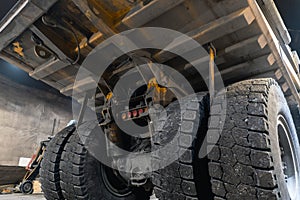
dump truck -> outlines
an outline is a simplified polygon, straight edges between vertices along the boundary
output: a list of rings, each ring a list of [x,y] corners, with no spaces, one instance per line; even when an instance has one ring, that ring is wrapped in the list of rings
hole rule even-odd
[[[154,195],[161,200],[181,200],[212,199],[216,200],[253,199],[262,200],[267,199],[300,200],[300,149],[299,145],[300,123],[300,82],[298,53],[291,48],[292,38],[278,9],[293,9],[295,1],[250,0],[19,0],[1,2],[0,41],[0,58],[27,72],[30,76],[47,84],[73,99],[73,104],[81,104],[80,110],[73,110],[76,122],[56,134],[47,145],[41,165],[40,179],[46,199],[148,200]]]

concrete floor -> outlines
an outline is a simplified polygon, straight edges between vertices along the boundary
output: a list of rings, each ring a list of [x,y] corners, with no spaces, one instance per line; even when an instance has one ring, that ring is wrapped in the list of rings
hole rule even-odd
[[[10,194],[4,195],[5,194],[1,195],[0,196],[0,200],[46,200],[43,196],[42,194],[25,195],[21,194]],[[159,200],[154,197],[153,197],[149,200]]]
[[[25,195],[21,194],[10,194],[4,195],[5,194],[1,195],[0,196],[0,200],[46,200],[43,196],[42,194]]]

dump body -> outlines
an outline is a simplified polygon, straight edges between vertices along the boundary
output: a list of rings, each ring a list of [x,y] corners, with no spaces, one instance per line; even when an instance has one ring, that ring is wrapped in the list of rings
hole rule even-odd
[[[23,0],[18,2],[2,20],[2,30],[0,34],[0,57],[26,71],[34,78],[42,81],[55,88],[65,95],[70,96],[76,91],[76,98],[81,102],[83,101],[84,93],[95,80],[91,79],[74,82],[80,65],[92,50],[103,41],[113,35],[130,29],[142,27],[160,27],[175,30],[188,35],[197,41],[202,45],[213,44],[217,51],[215,62],[226,85],[249,78],[262,77],[272,77],[278,81],[286,95],[299,104],[300,98],[298,93],[300,89],[299,70],[299,60],[296,52],[292,52],[288,45],[292,40],[273,1],[269,0],[258,1],[252,0],[229,0],[225,1],[193,0],[163,0],[141,1],[128,1],[66,0],[58,1],[54,0],[44,1],[33,0],[29,1]],[[178,66],[185,65],[175,56],[170,57],[161,52],[157,52],[152,57],[154,61],[168,65],[174,63]],[[65,30],[47,25],[42,16],[48,17],[50,21],[74,31],[76,36]],[[198,76],[190,72],[188,79],[197,84]],[[80,47],[80,55],[78,58],[78,47]],[[78,59],[76,63],[69,62]],[[104,95],[98,94],[99,99]]]

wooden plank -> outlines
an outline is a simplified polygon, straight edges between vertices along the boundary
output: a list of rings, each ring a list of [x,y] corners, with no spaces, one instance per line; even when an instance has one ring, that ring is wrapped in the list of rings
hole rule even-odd
[[[282,84],[281,87],[284,93],[287,94],[290,90],[289,86],[286,82]],[[290,93],[290,95],[291,95],[291,94]]]
[[[42,65],[38,67],[34,70],[29,73],[30,76],[38,80],[39,80],[48,76],[70,65],[70,63],[67,63],[62,61],[57,58],[52,58],[52,59]]]
[[[225,49],[217,51],[217,53],[216,64],[219,66],[224,64],[225,66],[229,65],[226,63],[231,63],[235,61],[241,61],[246,59],[244,58],[248,58],[250,60],[254,58],[259,57],[266,54],[271,52],[271,51],[267,46],[266,38],[262,35],[257,35],[255,36],[247,39],[225,48]]]
[[[83,93],[96,88],[97,84],[95,80],[91,77],[87,77],[85,78],[77,81],[73,84],[71,84],[60,90],[61,93],[67,96],[71,96],[73,94],[78,94]]]
[[[55,79],[57,82],[58,83],[62,85],[65,85],[66,86],[72,83],[73,83],[76,78],[76,74],[72,74],[71,76],[71,74],[68,76],[63,77],[65,78],[59,79]]]
[[[247,1],[243,0],[233,0],[219,1],[203,0],[199,1],[197,0],[193,0],[192,2],[191,0],[191,4],[189,7],[193,10],[189,10],[190,14],[194,9],[195,14],[195,18],[190,22],[182,25],[185,25],[179,29],[180,32],[185,33],[196,28],[201,26],[206,23],[208,23],[213,20],[219,18],[223,17],[229,14],[248,7],[248,5]],[[189,1],[187,1],[187,5],[189,5]]]
[[[267,47],[267,43],[265,37],[261,34],[262,35],[257,35],[255,36],[239,42],[235,44],[225,48],[217,51],[217,56],[215,61],[216,65],[221,66],[219,65],[225,64],[229,61],[238,60],[245,59],[243,58],[248,57],[249,59],[261,56],[261,55],[265,55],[266,53],[270,53],[270,49],[265,47]]]
[[[186,34],[196,40],[201,44],[204,44],[221,37],[223,36],[234,32],[251,24],[255,19],[255,18],[250,8],[245,8],[223,17],[217,19]]]
[[[253,73],[259,74],[273,69],[270,67],[273,66],[275,64],[275,60],[271,58],[274,56],[272,54],[268,54],[258,58],[233,66],[227,68],[227,69],[220,71],[220,72],[222,75],[224,81],[228,81],[232,79],[236,79],[242,77],[247,76],[248,73],[249,75],[249,76]]]
[[[224,16],[229,13],[231,13],[238,10],[249,6],[246,0],[224,0],[216,1],[208,0],[204,0],[208,6],[211,11],[212,12],[217,16],[219,17]]]
[[[101,32],[95,32],[90,38],[86,38],[81,41],[80,46],[80,50],[81,54],[87,57],[92,50],[104,40],[103,35]],[[75,52],[78,52],[78,46],[75,50]]]
[[[274,72],[278,67],[275,60],[271,58],[274,56],[270,53],[251,60],[245,61],[241,63],[231,66],[223,70],[221,70],[215,75],[215,79],[218,80],[220,75],[222,76],[222,80],[227,84],[231,84],[240,81],[259,75],[272,71]],[[191,78],[191,85],[195,85],[199,84],[199,79],[194,77],[195,78]],[[202,77],[208,84],[208,76],[206,77]],[[208,62],[207,64],[207,69],[208,67]]]
[[[235,12],[227,16],[218,19],[187,33],[187,35],[197,41],[202,45],[210,42],[223,36],[234,32],[247,26],[251,24],[255,19],[254,15],[252,13],[250,8],[246,8]],[[158,62],[163,63],[173,58],[175,56],[165,51],[162,51],[157,54],[154,57]],[[174,42],[164,49],[175,52],[179,50],[178,49],[182,48],[187,41],[183,40],[179,40]]]
[[[184,2],[186,0],[154,0],[148,4],[132,14],[127,17],[125,17],[122,21],[123,24],[130,28],[135,28],[140,27],[144,25],[163,14],[168,11]]]
[[[266,39],[263,35],[259,35],[240,42],[224,49],[224,54],[233,54],[237,57],[239,57],[251,54],[251,52],[258,51],[266,47],[267,43]]]
[[[274,56],[272,54],[268,54],[254,59],[253,60],[249,60],[239,64],[231,66],[225,69],[220,71],[216,76],[222,76],[222,80],[227,84],[229,84],[249,78],[257,75],[266,73],[271,71],[275,71],[277,67],[275,60],[270,59],[270,57]]]
[[[229,56],[236,58],[240,58],[249,55],[254,53],[252,52],[259,52],[260,56],[264,53],[260,51],[260,50],[266,47],[267,43],[265,37],[261,34],[237,43],[222,50],[218,50],[217,52],[217,56],[215,59],[216,66],[217,65],[225,63],[226,63],[226,61],[225,56],[226,58]],[[204,64],[209,62],[209,55],[205,56],[207,57],[200,58],[191,63],[186,64],[185,69],[187,69],[191,67],[193,67],[193,65],[199,65]],[[270,63],[274,61],[271,60],[275,58],[274,57],[270,57]]]

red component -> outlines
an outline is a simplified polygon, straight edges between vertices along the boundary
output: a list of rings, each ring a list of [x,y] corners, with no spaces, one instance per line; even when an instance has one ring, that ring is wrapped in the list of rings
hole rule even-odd
[[[139,115],[143,114],[144,110],[143,109],[139,109],[138,113]]]
[[[27,164],[26,169],[27,170],[29,171],[31,169],[31,165],[34,159],[35,159],[37,155],[35,153],[31,158],[30,162]]]
[[[138,115],[138,114],[137,110],[133,110],[135,111],[132,111],[133,117],[137,117]]]
[[[131,118],[132,117],[132,113],[130,112],[127,113],[128,118]]]

